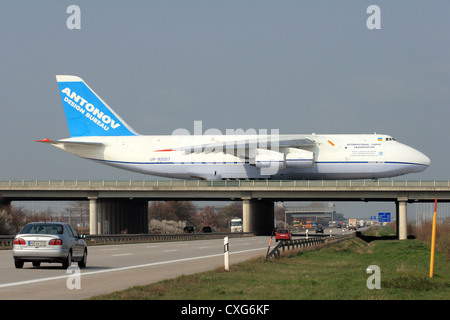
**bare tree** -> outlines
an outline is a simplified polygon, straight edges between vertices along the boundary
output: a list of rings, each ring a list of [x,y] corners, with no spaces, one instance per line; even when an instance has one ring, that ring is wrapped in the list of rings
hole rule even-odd
[[[169,201],[165,202],[161,201],[155,201],[150,204],[148,212],[149,216],[149,221],[152,219],[160,220],[189,221],[195,216],[196,212],[196,208],[191,201]]]
[[[219,217],[216,211],[214,206],[206,206],[199,214],[199,222],[202,226],[206,226],[217,227],[219,223]]]
[[[21,229],[27,222],[26,210],[20,207],[13,207],[10,205],[0,208],[0,234],[6,234],[4,235],[14,234],[18,233]]]

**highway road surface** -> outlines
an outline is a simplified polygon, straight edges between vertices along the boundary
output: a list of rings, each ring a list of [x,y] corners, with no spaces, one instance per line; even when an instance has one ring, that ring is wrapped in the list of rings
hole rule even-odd
[[[224,266],[224,252],[223,239],[216,240],[205,240],[153,243],[128,244],[99,246],[89,246],[87,268],[79,270],[75,262],[71,267],[75,270],[70,271],[61,268],[61,264],[42,263],[40,267],[36,268],[26,262],[23,269],[15,269],[11,250],[0,251],[0,299],[17,299],[21,300],[36,299],[45,300],[49,299],[70,300],[84,299],[95,295],[107,293],[128,288],[132,286],[149,284],[165,279],[209,270]],[[258,256],[265,256],[271,237],[247,237],[245,238],[230,238],[229,251],[229,258],[230,264],[246,260]],[[271,248],[275,246],[274,240]]]

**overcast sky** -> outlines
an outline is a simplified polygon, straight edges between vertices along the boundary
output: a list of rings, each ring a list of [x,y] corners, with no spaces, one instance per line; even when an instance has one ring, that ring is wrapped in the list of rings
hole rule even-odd
[[[424,172],[403,177],[412,180],[449,180],[449,169],[450,35],[450,1],[360,1],[238,0],[78,1],[18,1],[3,1],[0,12],[0,151],[0,180],[93,179],[156,179],[155,177],[124,171],[78,158],[48,145],[36,143],[35,139],[57,139],[70,137],[55,77],[59,73],[80,76],[131,126],[140,134],[170,134],[177,128],[193,130],[194,120],[203,120],[203,129],[216,128],[225,133],[225,129],[279,129],[281,133],[385,133],[431,157],[431,166]],[[67,29],[68,5],[77,4],[81,10],[81,30]],[[366,23],[371,14],[365,12],[373,3],[381,9],[381,29],[369,30]]]

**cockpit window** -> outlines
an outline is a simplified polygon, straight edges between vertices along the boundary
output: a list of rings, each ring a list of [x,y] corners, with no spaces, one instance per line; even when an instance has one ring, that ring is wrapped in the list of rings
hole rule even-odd
[[[387,137],[386,140],[387,141],[395,141],[395,139],[391,137]]]

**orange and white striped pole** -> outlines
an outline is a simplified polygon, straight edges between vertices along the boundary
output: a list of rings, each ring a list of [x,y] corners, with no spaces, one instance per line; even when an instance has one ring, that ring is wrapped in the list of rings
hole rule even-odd
[[[435,248],[436,228],[436,220],[437,202],[437,198],[435,198],[435,206],[433,218],[432,230],[431,249],[430,268],[430,275],[429,273],[430,278],[432,278],[434,273],[434,264]]]

